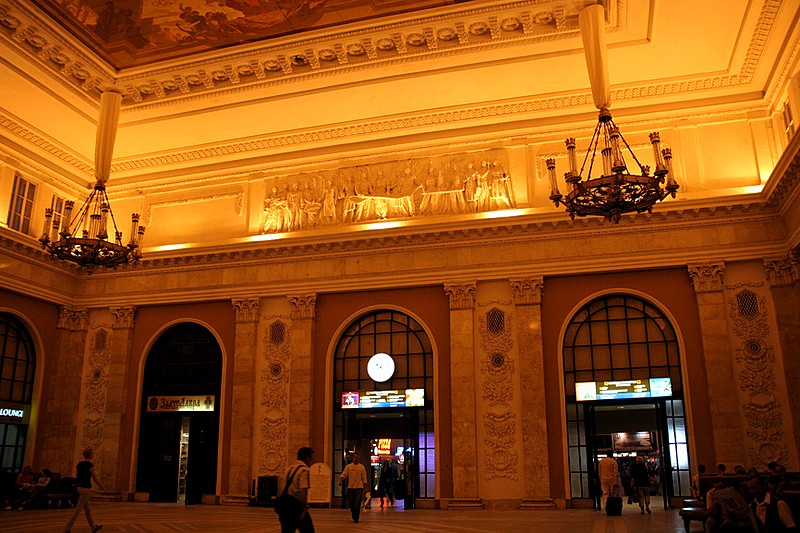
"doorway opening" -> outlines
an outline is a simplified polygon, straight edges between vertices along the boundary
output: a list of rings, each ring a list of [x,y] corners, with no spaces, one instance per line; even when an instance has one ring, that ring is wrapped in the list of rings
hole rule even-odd
[[[384,508],[392,508],[396,510],[406,510],[415,508],[415,496],[419,479],[416,467],[418,435],[416,431],[418,424],[418,412],[411,409],[364,413],[345,412],[345,420],[343,428],[344,446],[347,456],[346,463],[352,462],[352,454],[358,452],[366,469],[369,483],[369,492],[372,497],[371,508],[380,508],[382,496]],[[382,470],[385,464],[389,471],[389,483],[381,483]]]
[[[636,492],[632,488],[631,468],[639,455],[643,458],[650,475],[650,495],[653,505],[657,498],[661,498],[665,509],[669,507],[667,487],[671,486],[671,469],[664,467],[670,464],[669,447],[663,446],[668,440],[664,430],[665,408],[663,400],[655,402],[631,402],[591,403],[585,405],[588,460],[595,465],[604,457],[613,457],[618,463],[621,488],[620,495],[630,503],[636,503]],[[596,507],[600,509],[601,491],[595,484],[593,495]]]
[[[630,428],[632,432],[654,432],[660,452],[659,467],[664,473],[659,477],[667,502],[673,497],[684,497],[690,494],[690,471],[679,345],[675,330],[666,315],[655,305],[639,297],[626,294],[610,294],[592,300],[577,311],[566,328],[562,343],[570,493],[574,506],[588,504],[598,496],[594,468],[599,435],[629,432],[621,424],[618,431],[596,431],[597,424],[611,423],[612,412],[620,407],[635,406],[650,406],[637,410],[648,413],[649,422],[642,422],[642,429]]]
[[[155,343],[146,360],[143,387],[137,468],[136,491],[149,494],[149,501],[179,503],[188,505],[202,503],[204,495],[216,495],[219,411],[222,359],[220,347],[214,336],[203,326],[193,323],[185,323],[174,326],[163,333]]]
[[[372,480],[371,494],[378,495],[379,464],[385,461],[395,470],[397,491],[394,496],[402,495],[400,508],[408,510],[435,498],[436,474],[433,394],[433,355],[431,342],[422,325],[409,315],[395,310],[381,310],[365,314],[353,321],[340,337],[334,355],[333,442],[333,496],[344,498],[337,479],[357,450]]]

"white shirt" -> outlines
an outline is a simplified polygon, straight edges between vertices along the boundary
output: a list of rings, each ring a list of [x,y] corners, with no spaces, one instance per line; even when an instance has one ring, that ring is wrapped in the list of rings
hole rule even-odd
[[[784,527],[789,528],[795,527],[789,506],[783,500],[778,500],[777,507],[778,515]],[[771,494],[767,493],[763,501],[759,502],[757,499],[755,500],[756,508],[756,515],[758,519],[762,524],[766,524],[766,516],[767,508],[771,502]]]

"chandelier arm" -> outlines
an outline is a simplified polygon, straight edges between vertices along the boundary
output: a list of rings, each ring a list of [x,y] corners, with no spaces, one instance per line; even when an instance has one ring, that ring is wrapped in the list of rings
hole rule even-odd
[[[627,141],[624,137],[620,131],[619,136],[622,140],[625,146],[639,167],[640,171],[644,171],[644,167],[638,159],[630,146]],[[612,125],[616,126],[612,119],[611,121]]]
[[[97,193],[97,189],[93,189],[86,201],[79,209],[77,213],[70,222],[70,226],[74,224],[74,231],[70,231],[70,227],[66,229],[70,232],[73,237],[80,227],[85,226],[88,216],[89,207],[93,204],[93,200]]]
[[[117,226],[113,212],[110,207],[110,202],[107,193],[104,189],[103,196],[106,203],[109,207],[109,214],[112,221],[112,224],[114,228],[114,242],[122,247],[122,242],[119,237],[120,233]]]
[[[583,176],[583,172],[590,154],[592,155],[588,171],[586,177],[587,181],[591,176],[591,173],[596,153],[596,148],[599,141],[599,131],[602,123],[598,122],[595,129],[591,140],[589,146],[588,150],[585,157],[580,170],[580,175]]]

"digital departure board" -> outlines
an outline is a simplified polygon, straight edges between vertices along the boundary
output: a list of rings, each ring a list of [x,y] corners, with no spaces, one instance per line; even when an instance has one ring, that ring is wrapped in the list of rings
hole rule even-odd
[[[368,391],[364,392],[354,391],[350,391],[342,393],[342,409],[349,409],[383,408],[402,407],[420,407],[424,406],[424,389],[406,389],[404,390]]]
[[[664,397],[672,397],[672,386],[670,378],[652,378],[648,379],[640,379],[597,382],[580,382],[575,385],[577,401],[594,401],[643,398]]]

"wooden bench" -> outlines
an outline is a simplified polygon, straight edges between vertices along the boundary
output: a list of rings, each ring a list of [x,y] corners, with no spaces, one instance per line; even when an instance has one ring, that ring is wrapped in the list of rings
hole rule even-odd
[[[687,533],[691,531],[691,521],[701,521],[703,531],[705,531],[705,526],[708,519],[708,515],[707,510],[703,507],[683,507],[679,512],[679,514],[682,518],[684,522],[684,528]]]

